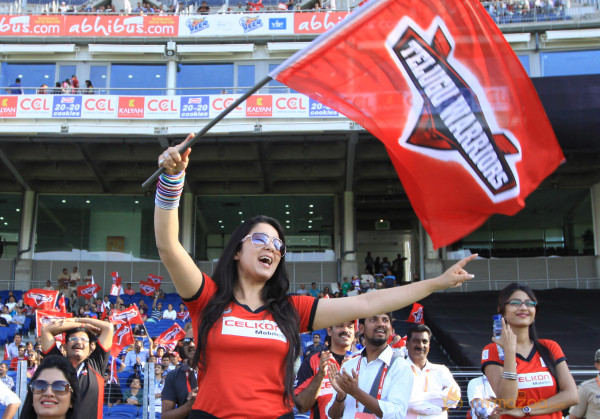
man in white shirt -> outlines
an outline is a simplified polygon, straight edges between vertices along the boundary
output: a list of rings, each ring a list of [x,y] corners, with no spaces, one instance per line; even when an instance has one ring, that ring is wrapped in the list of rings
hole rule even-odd
[[[2,417],[4,419],[12,419],[16,414],[21,403],[19,397],[7,387],[4,383],[0,382],[0,403],[7,407],[6,408]]]
[[[352,419],[356,417],[365,418],[403,419],[406,415],[413,382],[413,375],[407,362],[400,357],[394,355],[392,349],[388,346],[387,341],[392,330],[390,314],[381,314],[360,320],[359,333],[364,334],[365,342],[365,349],[357,356],[345,362],[338,372],[336,365],[329,364],[329,374],[334,391],[333,396],[326,408],[329,417],[333,419]]]
[[[143,366],[147,359],[148,355],[148,350],[142,350],[142,341],[136,340],[133,345],[133,350],[131,350],[126,354],[124,362],[127,367],[131,367],[137,364]]]
[[[15,333],[13,342],[9,344],[7,348],[8,352],[8,359],[12,359],[18,356],[18,349],[22,342],[22,335],[19,333]]]
[[[410,367],[414,378],[407,419],[448,419],[447,409],[458,407],[460,399],[460,388],[453,378],[447,367],[441,365],[428,362],[427,357],[430,348],[431,332],[425,324],[415,324],[408,328],[406,345]]]

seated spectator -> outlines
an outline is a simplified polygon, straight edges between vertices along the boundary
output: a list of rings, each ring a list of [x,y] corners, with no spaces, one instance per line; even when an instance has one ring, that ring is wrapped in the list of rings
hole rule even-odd
[[[145,299],[140,299],[137,305],[139,309],[140,309],[144,308],[147,313],[149,309],[147,305],[144,300]]]
[[[142,366],[147,360],[148,354],[148,350],[143,349],[142,340],[136,340],[133,345],[130,346],[131,350],[126,354],[124,362],[127,367],[132,367],[136,365]]]
[[[15,313],[12,319],[11,323],[14,324],[18,325],[18,329],[16,330],[22,331],[26,318],[22,313],[22,311],[21,307],[17,305],[14,309]]]
[[[43,83],[37,90],[36,93],[39,94],[47,94],[48,92],[48,88],[47,84]]]
[[[50,290],[53,291],[54,289],[54,287],[52,285],[50,280],[49,279],[46,283],[46,286],[42,289],[46,290]]]
[[[40,363],[40,357],[38,353],[34,351],[32,351],[26,354],[28,363],[27,368],[27,377],[30,378],[33,376],[38,367]]]
[[[8,359],[11,359],[18,356],[18,350],[20,346],[22,343],[22,334],[20,333],[15,333],[13,340],[13,342],[9,344],[7,348],[8,354]]]
[[[299,295],[306,295],[308,294],[308,290],[306,290],[305,285],[303,282],[301,285],[300,283],[300,288],[295,292]]]
[[[139,312],[141,317],[144,322],[148,320],[148,317],[145,309],[143,308],[139,308]]]
[[[155,353],[157,358],[161,359],[162,362],[162,358],[166,353],[166,349],[162,346],[158,346],[156,349]]]
[[[161,361],[162,366],[163,364],[163,369],[168,372],[169,371],[171,370],[169,369],[170,363],[170,359],[169,354],[166,353],[162,356]]]
[[[50,92],[53,94],[62,94],[63,92],[62,93],[61,83],[58,81],[56,81],[54,89]],[[59,288],[63,288],[61,287],[60,286],[60,282],[59,284]]]
[[[18,362],[21,361],[25,361],[28,359],[25,355],[25,350],[26,348],[24,344],[21,344],[18,349],[18,356],[11,359],[10,369],[14,371],[16,371],[18,366]]]
[[[6,320],[7,324],[10,324],[12,321],[12,317],[9,312],[9,309],[7,305],[6,305],[2,307],[2,314],[0,314],[0,317],[4,318]]]
[[[135,292],[132,288],[132,284],[131,283],[127,283],[126,288],[124,291],[125,294],[130,296],[135,294]]]
[[[173,309],[173,305],[172,304],[168,304],[167,308],[162,314],[162,318],[165,319],[176,320],[177,318],[177,312]]]
[[[17,95],[22,94],[24,94],[23,90],[21,87],[21,80],[20,78],[16,78],[14,83],[10,85],[8,89],[5,91],[9,94]]]
[[[396,284],[396,279],[394,275],[392,274],[391,270],[388,269],[386,272],[386,276],[383,279],[383,283],[385,288],[391,288],[395,286]]]
[[[189,320],[190,320],[189,312],[186,307],[184,303],[180,303],[179,307],[179,311],[177,313],[177,319],[179,319],[185,322]]]
[[[15,387],[15,385],[14,381],[11,377],[7,375],[8,370],[8,366],[4,363],[0,363],[0,381],[6,385],[11,391],[14,391]]]
[[[109,371],[104,371],[104,383],[105,381],[104,390],[104,403],[110,407],[123,403],[123,395],[119,384],[111,381]]]
[[[125,392],[124,399],[127,404],[139,406],[143,404],[143,392],[141,389],[141,382],[139,378],[132,378],[130,385],[130,391]]]

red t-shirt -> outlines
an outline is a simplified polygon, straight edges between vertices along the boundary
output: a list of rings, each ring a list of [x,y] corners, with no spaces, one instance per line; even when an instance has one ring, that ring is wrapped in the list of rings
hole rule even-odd
[[[283,395],[285,375],[285,360],[289,345],[272,317],[264,307],[253,312],[246,306],[233,301],[210,331],[206,351],[206,371],[199,377],[198,394],[192,410],[206,412],[222,419],[231,418],[263,419],[276,418],[290,412],[284,402]],[[216,286],[212,279],[205,275],[203,285],[194,298],[185,301],[191,315],[195,340],[197,341],[197,327],[202,311],[216,291]],[[290,301],[299,313],[300,323],[300,332],[311,330],[313,320],[317,305],[317,299],[306,296],[290,296]]]
[[[557,388],[555,379],[550,373],[543,360],[534,346],[526,359],[517,353],[516,359],[517,365],[516,371],[518,375],[518,395],[515,407],[521,408],[525,406],[536,407],[536,403],[540,402],[540,407],[546,407],[543,401],[557,394]],[[482,352],[481,364],[483,369],[486,365],[493,364],[503,366],[503,352],[501,357],[498,352],[498,347],[494,342],[486,346]],[[540,339],[538,342],[547,348],[551,356],[557,364],[566,360],[564,353],[558,344],[551,340]],[[544,415],[535,415],[536,419],[562,419],[561,410],[553,413]],[[515,419],[510,416],[504,415],[502,419]]]

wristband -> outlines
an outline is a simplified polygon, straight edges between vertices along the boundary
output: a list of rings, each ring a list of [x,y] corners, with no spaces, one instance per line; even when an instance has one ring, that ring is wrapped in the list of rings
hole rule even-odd
[[[347,396],[347,393],[342,400],[339,400],[337,397],[337,393],[336,396],[335,401],[341,403],[342,403],[346,400]]]

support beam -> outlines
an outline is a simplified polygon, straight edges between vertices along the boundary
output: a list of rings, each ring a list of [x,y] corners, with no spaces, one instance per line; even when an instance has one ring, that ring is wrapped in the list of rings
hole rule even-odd
[[[25,191],[31,191],[33,190],[26,181],[9,159],[6,155],[2,149],[0,149],[0,159],[8,170],[22,187]]]
[[[102,190],[103,193],[111,193],[111,189],[101,174],[94,159],[92,157],[84,144],[80,143],[76,143],[78,148],[82,154],[86,163],[90,168],[94,174],[96,181]]]

